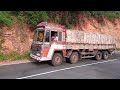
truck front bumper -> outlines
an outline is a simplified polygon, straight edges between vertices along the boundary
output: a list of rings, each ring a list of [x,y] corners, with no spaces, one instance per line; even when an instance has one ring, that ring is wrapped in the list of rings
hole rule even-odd
[[[45,57],[39,57],[30,53],[30,57],[40,62],[41,61],[46,61],[51,60],[49,58]]]

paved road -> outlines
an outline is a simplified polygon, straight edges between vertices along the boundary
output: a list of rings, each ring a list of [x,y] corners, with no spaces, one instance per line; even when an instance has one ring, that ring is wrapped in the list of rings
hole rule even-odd
[[[46,62],[39,63],[35,62],[26,63],[22,64],[16,64],[12,65],[0,66],[0,79],[120,79],[120,53],[116,53],[116,54],[111,56],[109,60],[103,61],[105,60],[98,61],[100,62],[90,59],[84,59],[76,64],[72,64],[66,63],[65,62],[61,65],[56,67],[51,66]]]

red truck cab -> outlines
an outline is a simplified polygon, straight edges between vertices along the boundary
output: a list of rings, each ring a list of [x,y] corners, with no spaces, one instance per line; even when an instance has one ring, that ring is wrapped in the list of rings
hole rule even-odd
[[[34,32],[33,42],[31,48],[30,56],[34,59],[35,59],[40,62],[42,61],[46,61],[51,60],[55,51],[60,51],[65,54],[65,50],[63,50],[63,48],[60,48],[58,47],[61,45],[63,47],[63,46],[65,43],[65,30],[66,30],[63,26],[53,25],[46,22],[42,22],[38,24]],[[58,40],[56,41],[53,40],[53,37],[56,35],[58,38]]]

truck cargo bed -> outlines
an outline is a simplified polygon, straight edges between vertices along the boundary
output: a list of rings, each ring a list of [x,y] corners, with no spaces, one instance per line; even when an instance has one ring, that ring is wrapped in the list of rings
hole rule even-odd
[[[78,49],[110,49],[108,48],[112,49],[110,48],[115,48],[116,44],[116,41],[114,37],[113,39],[113,37],[109,35],[99,34],[100,33],[85,32],[77,30],[73,30],[67,29],[69,30],[66,30],[67,35],[66,42],[67,43],[66,46],[67,49],[71,48],[74,49],[72,48],[76,49],[80,48]]]

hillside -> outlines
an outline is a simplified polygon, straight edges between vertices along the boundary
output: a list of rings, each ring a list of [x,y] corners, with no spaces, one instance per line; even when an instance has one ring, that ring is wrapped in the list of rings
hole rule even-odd
[[[37,11],[33,13],[34,12],[24,11],[19,12],[15,11],[17,12],[0,12],[0,53],[6,54],[10,54],[14,52],[17,53],[26,53],[30,51],[32,40],[34,28],[38,23],[42,21],[46,21],[57,24],[62,24],[66,26],[68,28],[72,28],[90,32],[97,32],[111,35],[117,38],[118,41],[117,48],[120,48],[120,43],[119,45],[120,39],[120,17],[120,12],[116,11],[112,12],[107,12],[103,11],[99,12],[100,11],[88,12],[80,12],[58,11],[54,12],[50,11],[49,12],[43,11],[37,12]]]

